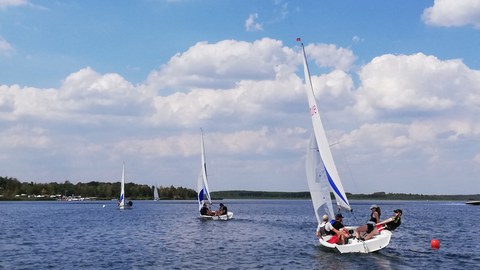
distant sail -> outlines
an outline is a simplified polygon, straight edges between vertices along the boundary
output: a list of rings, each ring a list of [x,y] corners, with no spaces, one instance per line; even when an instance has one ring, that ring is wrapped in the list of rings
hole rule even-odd
[[[119,207],[120,209],[124,209],[125,207],[125,173],[125,165],[124,163],[122,168],[121,185],[121,191],[119,201]]]
[[[204,202],[208,201],[209,204],[211,204],[211,200],[208,185],[207,171],[204,145],[203,134],[203,130],[201,130],[201,167],[198,178],[197,183],[197,189],[198,201],[199,211],[202,207]]]
[[[154,200],[156,201],[160,200],[158,189],[156,185],[154,187]]]

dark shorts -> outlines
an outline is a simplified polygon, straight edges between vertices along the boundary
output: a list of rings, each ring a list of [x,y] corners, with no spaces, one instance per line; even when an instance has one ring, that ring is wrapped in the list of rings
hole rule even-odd
[[[367,233],[368,233],[372,232],[374,228],[374,224],[370,223],[367,223]]]

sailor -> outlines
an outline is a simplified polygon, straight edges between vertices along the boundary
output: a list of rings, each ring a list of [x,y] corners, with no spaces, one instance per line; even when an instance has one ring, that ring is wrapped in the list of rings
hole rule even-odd
[[[325,229],[325,225],[327,224],[329,220],[329,216],[325,214],[325,215],[322,216],[322,221],[318,226],[316,232],[316,236],[320,238],[322,236],[326,235],[327,233]]]
[[[202,208],[200,210],[200,214],[202,215],[206,215],[211,216],[215,214],[211,211],[206,203],[204,203]]]
[[[396,209],[393,211],[395,215],[377,224],[377,229],[380,231],[384,229],[386,229],[392,231],[399,227],[401,224],[401,218],[403,213],[401,209]]]
[[[351,236],[350,235],[343,224],[343,218],[342,214],[339,213],[335,216],[335,220],[330,221],[330,222],[325,225],[325,230],[328,232],[326,233],[334,236],[327,242],[335,242],[335,238],[337,240],[336,243],[341,245],[345,244],[345,239],[346,239]]]
[[[222,203],[220,203],[219,206],[219,208],[215,213],[216,216],[226,215],[227,213],[227,207]]]
[[[370,208],[371,212],[369,221],[365,224],[360,226],[356,229],[356,238],[363,241],[363,240],[367,240],[371,238],[375,235],[379,233],[377,230],[376,225],[380,220],[381,211],[379,206],[375,204],[373,204]],[[366,234],[362,239],[361,234],[366,233]]]

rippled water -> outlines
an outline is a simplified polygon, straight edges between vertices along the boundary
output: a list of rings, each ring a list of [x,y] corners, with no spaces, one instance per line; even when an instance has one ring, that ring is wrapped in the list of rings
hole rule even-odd
[[[388,247],[376,253],[368,254],[339,254],[321,249],[314,235],[316,224],[311,202],[306,200],[224,200],[229,209],[235,213],[235,219],[228,221],[203,221],[196,218],[197,202],[188,201],[135,202],[133,210],[117,211],[115,202],[0,202],[0,269],[247,269],[414,269],[479,269],[480,257],[476,244],[479,239],[475,229],[480,213],[480,206],[469,206],[459,202],[388,202],[356,201],[352,203],[355,212],[344,219],[346,225],[356,225],[368,219],[370,204],[375,203],[382,207],[382,218],[388,218],[394,208],[402,208],[404,212],[403,224],[394,234]],[[441,241],[440,250],[430,249],[430,241],[434,237]]]

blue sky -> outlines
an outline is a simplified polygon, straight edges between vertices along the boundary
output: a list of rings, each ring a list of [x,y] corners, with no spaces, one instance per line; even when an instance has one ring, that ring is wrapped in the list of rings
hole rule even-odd
[[[480,192],[480,152],[479,148],[480,122],[477,118],[480,106],[480,58],[478,54],[480,23],[480,2],[474,0],[396,1],[130,1],[58,1],[0,0],[0,175],[17,178],[21,181],[51,182],[119,181],[122,161],[126,163],[128,180],[138,183],[195,187],[200,160],[199,129],[204,128],[211,190],[243,189],[252,190],[307,191],[304,162],[311,126],[303,81],[302,64],[296,37],[302,37],[309,58],[317,100],[345,189],[353,193],[370,193],[380,191],[431,194],[471,194]]]

